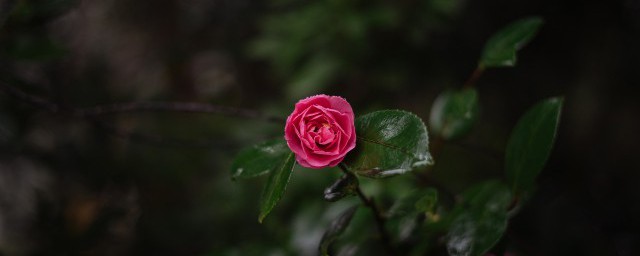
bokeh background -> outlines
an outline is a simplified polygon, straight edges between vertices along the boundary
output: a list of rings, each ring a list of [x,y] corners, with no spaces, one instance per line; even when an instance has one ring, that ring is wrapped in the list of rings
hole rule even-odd
[[[431,176],[457,193],[480,180],[502,177],[503,152],[510,130],[529,106],[546,97],[564,95],[565,103],[555,148],[539,180],[538,190],[510,225],[500,246],[507,246],[522,255],[640,255],[640,195],[639,184],[640,100],[638,96],[640,61],[640,0],[400,0],[326,0],[322,1],[290,0],[0,0],[0,82],[70,109],[116,102],[141,101],[188,101],[252,109],[286,118],[297,99],[319,93],[345,96],[359,115],[377,109],[407,109],[427,120],[432,102],[441,90],[460,87],[474,69],[486,39],[514,19],[537,15],[546,21],[536,37],[519,53],[517,67],[487,70],[477,83],[482,108],[481,116],[470,135],[444,146]],[[27,100],[0,92],[0,255],[314,255],[327,223],[343,208],[358,202],[354,199],[331,204],[322,200],[322,191],[340,172],[296,169],[284,198],[262,225],[257,222],[259,194],[264,180],[231,181],[230,164],[238,150],[268,138],[282,136],[282,125],[257,120],[193,113],[123,113],[90,119],[49,112],[46,106],[29,104]],[[383,181],[363,180],[365,192],[377,196],[385,207],[415,183],[410,175]]]

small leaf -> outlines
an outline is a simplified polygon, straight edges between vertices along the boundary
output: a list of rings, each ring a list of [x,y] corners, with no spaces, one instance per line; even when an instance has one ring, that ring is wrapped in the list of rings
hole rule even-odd
[[[450,255],[457,256],[475,256],[482,255],[492,248],[501,238],[507,226],[507,208],[511,200],[511,195],[507,187],[502,183],[495,181],[490,181],[475,186],[462,194],[463,200],[461,204],[457,207],[448,233],[446,237],[447,241],[447,249]]]
[[[321,255],[328,255],[329,248],[334,241],[343,233],[350,223],[353,216],[357,210],[359,206],[353,206],[344,212],[336,219],[331,222],[329,227],[324,234],[321,240],[319,248]]]
[[[345,160],[350,169],[359,175],[375,178],[382,178],[405,173],[422,166],[432,164],[432,159],[428,149],[428,136],[426,127],[420,118],[411,113],[398,110],[384,110],[367,114],[355,120],[357,139],[356,148],[349,154]]]
[[[279,166],[280,164],[291,152],[284,139],[274,139],[254,146],[239,153],[232,164],[232,179],[241,179],[252,178],[268,174],[270,172]]]
[[[530,41],[535,35],[538,29],[542,25],[543,21],[540,17],[532,17],[519,20],[512,23],[495,34],[488,40],[484,48],[480,63],[480,67],[505,67],[514,66],[516,62],[516,53]]]
[[[271,211],[284,194],[294,166],[295,160],[294,154],[291,151],[286,158],[278,164],[278,167],[272,171],[262,192],[259,219],[260,224]]]
[[[563,98],[559,97],[554,97],[540,102],[528,110],[520,119],[512,132],[506,148],[506,159],[505,163],[506,175],[508,182],[514,191],[518,191],[527,190],[533,187],[536,178],[544,166],[550,154],[555,139],[563,102]]]
[[[395,203],[392,207],[389,212],[391,217],[397,217],[401,216],[414,215],[420,213],[424,213],[432,210],[436,203],[437,202],[438,194],[437,190],[430,188],[423,189],[417,190],[411,192],[407,195],[403,197]]]
[[[479,106],[477,94],[476,90],[472,88],[456,91],[446,91],[439,95],[432,107],[430,115],[430,124],[433,133],[438,134],[443,138],[447,140],[458,138],[468,132],[477,118]]]
[[[429,189],[425,191],[422,197],[415,202],[415,207],[419,212],[423,212],[424,213],[433,211],[437,203],[438,198],[438,194],[437,190],[433,189]]]
[[[347,196],[355,194],[355,192],[358,186],[358,180],[354,175],[350,173],[346,173],[339,179],[329,187],[324,190],[324,199],[328,201],[333,202],[337,201]]]
[[[424,189],[416,190],[398,200],[392,207],[389,212],[389,218],[387,222],[387,227],[397,240],[400,241],[404,240],[410,237],[418,225],[417,217],[422,214],[432,211],[437,201],[437,190],[430,188],[426,188]]]

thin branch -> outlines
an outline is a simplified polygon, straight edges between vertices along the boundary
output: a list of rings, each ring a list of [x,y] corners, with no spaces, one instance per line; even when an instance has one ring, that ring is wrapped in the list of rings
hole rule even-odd
[[[365,196],[361,189],[359,185],[356,188],[356,193],[358,197],[362,202],[365,206],[369,208],[374,216],[377,228],[382,240],[387,248],[392,252],[391,242],[390,237],[385,227],[385,219],[382,215],[373,198],[369,198]],[[350,173],[347,166],[340,162],[339,166],[342,171],[346,174]]]
[[[37,107],[42,108],[50,112],[57,113],[60,109],[58,105],[52,102],[41,97],[29,94],[15,87],[9,85],[1,81],[0,82],[0,90],[4,91],[7,94],[17,99]]]
[[[102,105],[86,108],[78,108],[74,110],[74,115],[80,117],[92,117],[111,114],[135,112],[180,112],[203,113],[219,114],[228,116],[262,120],[269,122],[279,123],[283,124],[286,120],[280,117],[271,116],[252,110],[238,108],[226,106],[222,106],[203,103],[189,102],[129,102],[127,103],[118,103],[106,105]]]
[[[453,204],[458,200],[458,196],[454,192],[444,185],[442,183],[438,182],[430,177],[431,172],[434,170],[437,163],[437,160],[433,165],[427,166],[424,170],[420,171],[416,171],[412,172],[417,179],[420,185],[428,187],[432,187],[436,189],[445,195],[450,199],[452,204]],[[442,136],[436,136],[433,140],[431,146],[431,154],[434,159],[438,159],[441,154],[445,141]]]
[[[223,147],[228,147],[231,145],[221,144],[219,139],[215,140],[193,140],[169,139],[154,135],[135,132],[124,131],[97,117],[104,115],[131,112],[150,111],[184,112],[203,113],[209,113],[260,120],[275,123],[279,123],[283,124],[285,120],[279,117],[269,116],[256,111],[244,109],[200,103],[174,102],[138,102],[102,105],[86,108],[64,108],[50,100],[34,95],[25,92],[4,82],[0,81],[0,90],[14,98],[49,112],[59,114],[65,114],[73,117],[82,118],[90,121],[100,128],[116,137],[152,145],[160,145],[178,147],[200,148],[216,146]]]
[[[463,85],[463,88],[469,88],[475,85],[477,81],[485,70],[484,66],[480,65],[478,65],[471,75]]]
[[[203,113],[218,114],[235,117],[260,120],[270,122],[283,124],[286,120],[280,117],[268,115],[257,111],[233,107],[216,105],[204,103],[188,102],[129,102],[127,103],[120,103],[92,106],[94,107],[64,109],[65,112],[79,118],[94,117],[112,114],[136,112],[180,112]],[[54,113],[61,112],[63,109],[57,104],[41,97],[29,94],[4,82],[0,82],[0,89],[9,95],[28,103]]]
[[[95,118],[90,118],[94,125],[106,132],[118,138],[143,144],[153,146],[164,146],[182,148],[193,148],[197,149],[206,148],[223,148],[227,150],[233,148],[235,144],[223,141],[219,139],[188,139],[168,138],[156,135],[138,132],[125,131],[114,126],[103,120]]]

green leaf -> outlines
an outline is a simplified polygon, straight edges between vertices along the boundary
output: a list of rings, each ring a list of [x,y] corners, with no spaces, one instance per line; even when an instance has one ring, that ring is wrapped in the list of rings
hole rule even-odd
[[[512,23],[495,34],[488,40],[484,48],[480,63],[480,67],[507,67],[514,66],[516,62],[516,53],[530,41],[535,35],[539,27],[543,24],[543,20],[538,17],[532,17],[519,20]]]
[[[457,256],[471,256],[482,255],[492,248],[501,238],[507,226],[507,208],[511,201],[511,195],[507,187],[502,183],[495,181],[489,181],[475,186],[462,194],[463,200],[461,204],[455,209],[455,213],[448,233],[446,237],[447,241],[447,249],[450,255]]]
[[[332,221],[329,227],[324,234],[321,240],[319,248],[321,256],[328,255],[329,248],[334,241],[343,233],[348,226],[351,220],[358,208],[358,206],[353,206],[344,212],[336,219]]]
[[[414,215],[420,213],[425,213],[432,210],[437,203],[438,193],[436,189],[430,188],[426,188],[413,191],[396,202],[390,210],[389,212],[391,217],[401,217],[409,215]]]
[[[432,159],[428,149],[428,136],[426,127],[420,118],[411,113],[398,110],[381,110],[358,117],[355,122],[357,138],[356,148],[350,153],[345,160],[350,169],[359,175],[375,178],[381,178],[406,173],[417,167],[432,164]]]
[[[231,173],[232,179],[240,179],[253,178],[267,174],[277,168],[288,155],[291,151],[288,147],[285,140],[280,138],[267,141],[244,150],[238,154],[233,163],[232,162]]]
[[[505,166],[507,179],[514,192],[531,189],[534,186],[536,178],[544,166],[550,154],[555,139],[563,102],[563,97],[555,97],[541,101],[528,110],[520,119],[513,130],[507,145]]]
[[[430,115],[430,123],[432,132],[439,135],[447,140],[458,138],[468,132],[477,118],[479,106],[477,94],[476,90],[472,88],[455,91],[446,91],[439,95],[432,107]]]
[[[277,168],[272,171],[262,192],[259,219],[260,224],[271,211],[284,194],[292,172],[294,167],[295,159],[294,153],[290,152],[284,160],[284,161],[279,162]]]
[[[339,179],[329,187],[324,190],[324,199],[328,201],[333,202],[337,201],[347,196],[355,194],[358,186],[358,180],[354,175],[350,173],[346,173]]]
[[[424,213],[433,211],[437,203],[438,199],[438,194],[437,190],[430,188],[423,191],[424,194],[415,203],[415,208],[420,212]]]
[[[388,229],[398,241],[408,239],[418,226],[417,217],[421,214],[425,214],[432,211],[437,202],[438,192],[432,188],[426,188],[413,191],[396,202],[389,211],[389,217],[386,225]]]

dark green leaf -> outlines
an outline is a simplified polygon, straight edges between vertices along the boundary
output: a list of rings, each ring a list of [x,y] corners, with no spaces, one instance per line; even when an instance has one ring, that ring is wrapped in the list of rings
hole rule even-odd
[[[259,219],[260,224],[271,211],[284,194],[294,166],[295,158],[294,154],[291,151],[284,160],[279,163],[277,168],[272,171],[262,192]]]
[[[537,176],[544,166],[550,154],[555,138],[563,102],[563,98],[559,97],[554,97],[543,101],[535,105],[522,116],[513,130],[507,145],[505,166],[507,179],[513,190],[518,191],[527,190],[533,187]]]
[[[495,34],[488,40],[484,48],[480,63],[480,67],[503,67],[514,66],[516,62],[516,53],[530,41],[535,35],[538,29],[542,25],[543,21],[540,17],[533,17],[519,20],[512,23]]]
[[[412,192],[397,201],[389,211],[389,218],[386,226],[397,240],[400,241],[404,240],[411,236],[411,235],[417,227],[419,222],[417,221],[420,214],[424,215],[428,212],[432,211],[437,201],[437,189],[429,188],[417,190]]]
[[[350,173],[346,173],[339,179],[329,187],[324,190],[324,199],[328,201],[333,202],[337,201],[347,196],[354,194],[358,186],[358,180],[354,175]]]
[[[438,198],[438,194],[437,190],[433,189],[426,189],[422,197],[416,201],[415,206],[416,210],[423,213],[433,211],[436,205]]]
[[[354,206],[349,208],[336,219],[332,221],[329,227],[324,234],[320,243],[319,248],[321,255],[328,255],[328,250],[331,245],[345,230],[348,226],[354,214],[357,210],[359,206]]]
[[[273,140],[267,141],[247,149],[239,153],[232,164],[231,170],[233,179],[241,179],[257,177],[267,174],[277,168],[288,155],[291,151],[288,147],[284,139],[275,139]]]
[[[492,248],[499,241],[507,227],[507,208],[511,201],[511,195],[507,187],[502,183],[495,181],[489,181],[473,187],[462,194],[463,199],[462,204],[458,206],[447,235],[447,249],[450,255],[457,256],[475,256],[482,255]]]
[[[432,159],[428,149],[428,136],[426,127],[420,118],[411,113],[398,110],[384,110],[367,114],[356,119],[355,123],[356,127],[357,141],[356,147],[347,157],[344,162],[357,174],[374,178],[381,178],[406,173],[417,167],[428,165],[432,163]]]
[[[396,202],[390,210],[391,217],[405,216],[410,215],[414,215],[420,213],[425,213],[432,210],[437,202],[438,194],[437,190],[430,188],[426,188],[413,191]]]
[[[476,90],[472,88],[456,91],[446,91],[438,96],[432,107],[430,115],[430,123],[432,132],[439,135],[446,140],[454,139],[466,134],[470,129],[477,118],[479,106],[477,94]]]

